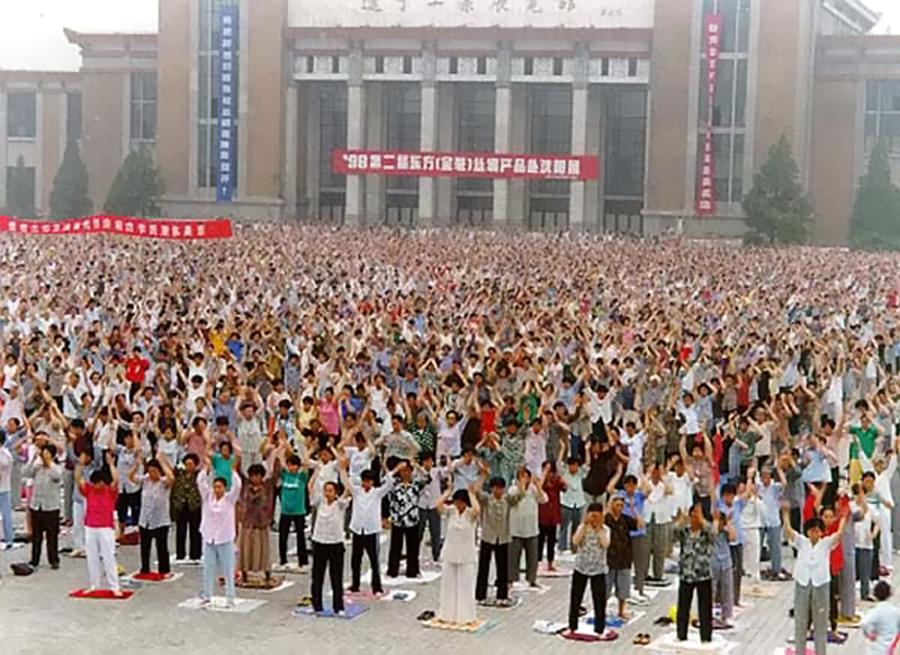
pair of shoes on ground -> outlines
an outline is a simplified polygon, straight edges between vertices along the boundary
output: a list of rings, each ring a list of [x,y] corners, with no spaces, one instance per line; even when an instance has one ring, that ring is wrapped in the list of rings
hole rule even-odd
[[[635,645],[644,646],[651,644],[651,636],[647,633],[638,633],[634,638],[632,643]]]

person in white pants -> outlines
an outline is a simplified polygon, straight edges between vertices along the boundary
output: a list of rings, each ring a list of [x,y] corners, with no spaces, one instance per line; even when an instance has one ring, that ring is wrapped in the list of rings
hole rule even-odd
[[[436,618],[439,623],[464,626],[476,623],[475,585],[477,556],[475,536],[480,508],[476,493],[461,489],[453,493],[452,503],[446,504],[450,493],[454,487],[450,485],[449,489],[438,501],[435,507],[447,517],[447,527],[441,553],[442,571],[439,609]]]
[[[886,459],[879,457],[873,462],[876,473],[874,490],[881,500],[877,515],[879,520],[880,534],[880,541],[879,562],[890,571],[892,568],[893,550],[892,516],[894,505],[894,501],[891,488],[891,480],[897,468],[897,458],[894,452],[890,452]]]
[[[116,597],[122,596],[119,583],[115,554],[115,508],[118,495],[118,473],[111,454],[107,453],[107,470],[96,470],[91,475],[89,484],[84,482],[82,473],[83,465],[81,459],[76,466],[75,479],[79,490],[85,500],[85,544],[88,568],[90,591],[99,590],[101,582],[101,570],[105,575],[108,587]]]
[[[753,584],[761,581],[760,562],[760,530],[762,526],[762,503],[755,485],[749,472],[748,480],[744,494],[744,506],[740,517],[744,540],[743,551],[743,566],[747,576],[751,578]]]

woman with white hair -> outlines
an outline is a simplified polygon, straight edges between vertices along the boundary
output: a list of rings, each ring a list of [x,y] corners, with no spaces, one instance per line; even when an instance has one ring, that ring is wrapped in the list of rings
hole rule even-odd
[[[441,553],[442,571],[439,609],[436,618],[439,623],[461,626],[471,625],[477,621],[475,595],[476,565],[478,557],[476,547],[476,528],[480,511],[480,505],[474,490],[461,489],[453,492],[454,487],[451,483],[448,489],[437,502],[436,507],[446,518],[446,532]]]

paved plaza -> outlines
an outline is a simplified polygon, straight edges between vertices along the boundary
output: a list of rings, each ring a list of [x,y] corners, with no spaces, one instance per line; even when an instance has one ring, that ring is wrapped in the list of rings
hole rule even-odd
[[[213,654],[254,652],[297,653],[313,647],[317,654],[367,651],[371,653],[464,653],[468,655],[506,652],[551,654],[603,651],[640,654],[663,652],[631,645],[635,634],[646,631],[655,638],[675,629],[652,625],[654,620],[667,614],[676,599],[675,587],[660,591],[641,619],[623,629],[619,640],[611,644],[579,644],[532,631],[534,620],[565,621],[569,589],[569,578],[540,579],[551,590],[541,595],[526,594],[524,603],[514,610],[479,610],[482,616],[496,623],[480,634],[460,634],[423,628],[414,618],[425,609],[437,609],[440,581],[411,588],[419,595],[411,602],[367,601],[368,611],[352,621],[294,617],[291,613],[298,597],[309,593],[309,575],[288,576],[295,585],[272,594],[238,589],[238,597],[263,599],[266,604],[247,614],[193,611],[177,607],[179,603],[197,594],[200,584],[199,567],[175,567],[185,575],[175,581],[142,587],[129,601],[71,600],[66,594],[87,584],[86,561],[63,557],[61,569],[53,572],[45,564],[31,577],[13,577],[8,564],[26,559],[28,550],[21,548],[0,554],[3,575],[0,591],[0,652],[4,655],[35,655],[48,653],[105,655],[174,653]],[[771,655],[793,631],[789,613],[793,583],[780,583],[776,599],[747,598],[751,605],[738,619],[736,629],[720,633],[736,644],[730,652],[736,655],[748,653]],[[829,647],[829,652],[851,655],[862,652],[864,641],[858,630],[850,630],[851,638],[842,647]],[[138,569],[138,546],[119,547],[118,558],[128,572]]]

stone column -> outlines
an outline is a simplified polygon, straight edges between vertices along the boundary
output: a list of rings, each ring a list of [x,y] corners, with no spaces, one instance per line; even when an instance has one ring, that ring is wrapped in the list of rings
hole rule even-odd
[[[442,83],[438,85],[437,132],[436,138],[438,151],[455,151],[457,147],[455,106],[456,102],[456,85],[452,83]],[[455,215],[455,196],[456,185],[454,178],[435,178],[436,194],[436,225],[447,226],[453,223],[453,219]]]
[[[497,65],[495,99],[495,153],[510,153],[512,138],[512,91],[510,79],[511,75],[511,48],[509,44],[501,44],[497,54]],[[509,230],[509,189],[510,185],[508,180],[498,178],[494,180],[493,199],[493,221],[495,229],[502,230]]]
[[[436,82],[436,56],[432,45],[423,50],[422,63],[421,113],[420,128],[420,151],[436,151],[438,143],[437,128],[438,89]],[[419,206],[418,227],[433,227],[436,223],[436,184],[437,178],[429,177],[420,177],[419,182]]]
[[[381,82],[367,82],[366,87],[366,128],[365,140],[366,148],[374,151],[385,148],[386,128],[384,105],[385,84]],[[386,192],[388,178],[383,175],[366,175],[364,181],[365,225],[380,225],[385,222]]]
[[[348,101],[347,108],[347,149],[358,149],[364,147],[365,121],[365,88],[363,82],[363,58],[361,50],[354,48],[349,57]],[[362,177],[358,175],[348,175],[346,183],[345,223],[350,227],[359,227],[363,224],[364,206],[364,186]]]
[[[576,50],[572,107],[572,139],[571,152],[575,155],[581,155],[586,154],[587,142],[587,128],[589,93],[588,74],[588,52],[583,44],[576,44]],[[569,229],[574,232],[585,231],[586,184],[582,181],[572,181],[570,185],[569,218]]]
[[[305,128],[306,132],[305,167],[305,183],[308,202],[307,210],[309,215],[305,218],[320,219],[320,194],[321,190],[320,175],[320,146],[321,138],[319,104],[320,90],[316,82],[306,82],[303,96],[307,106]]]
[[[299,89],[295,83],[290,83],[287,90],[286,97],[285,126],[285,168],[283,180],[284,213],[283,220],[295,220],[297,211],[297,193],[298,181],[297,176],[298,154],[297,150],[298,128],[298,101]]]

